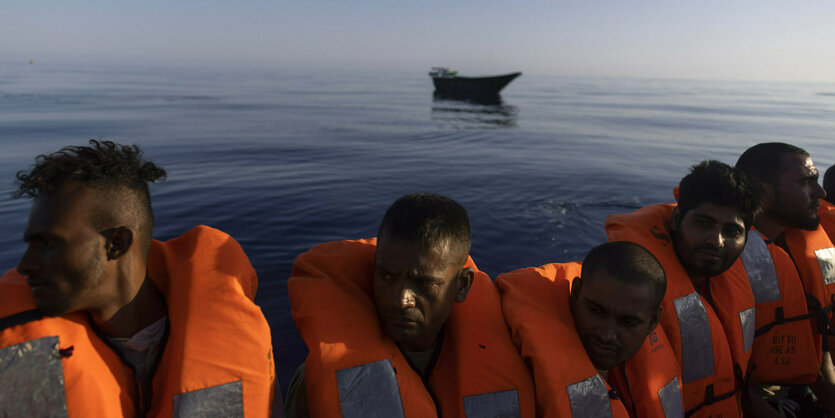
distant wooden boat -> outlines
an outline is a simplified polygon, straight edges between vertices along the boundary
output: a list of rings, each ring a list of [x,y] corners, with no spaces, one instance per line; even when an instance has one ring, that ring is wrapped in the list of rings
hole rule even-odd
[[[458,76],[458,71],[451,71],[447,68],[443,67],[433,67],[429,74],[433,81],[436,92],[445,95],[452,95],[456,96],[465,95],[482,96],[497,95],[508,84],[514,79],[522,74],[518,72],[503,75],[482,77],[468,77]]]

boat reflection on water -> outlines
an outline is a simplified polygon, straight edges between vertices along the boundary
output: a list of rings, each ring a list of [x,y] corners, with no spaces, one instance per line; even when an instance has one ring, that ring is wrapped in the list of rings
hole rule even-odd
[[[487,95],[451,95],[437,92],[433,94],[433,104],[431,110],[431,117],[432,121],[456,122],[456,127],[461,129],[472,128],[505,128],[517,126],[518,110],[514,105],[505,104],[499,94]]]

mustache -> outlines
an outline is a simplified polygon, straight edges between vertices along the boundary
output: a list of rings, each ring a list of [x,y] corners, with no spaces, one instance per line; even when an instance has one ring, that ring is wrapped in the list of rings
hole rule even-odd
[[[720,247],[707,244],[703,244],[696,247],[696,250],[704,250],[708,251],[715,252],[723,256],[727,253],[724,247]]]
[[[619,350],[620,347],[619,344],[611,342],[605,342],[600,340],[600,339],[593,337],[592,336],[589,340],[592,344],[608,349],[615,351]]]
[[[400,320],[413,321],[420,321],[420,314],[415,310],[408,309],[410,310],[400,310],[390,311],[388,316],[392,318]]]
[[[34,276],[28,276],[26,281],[29,286],[33,286],[40,285],[47,283],[47,280],[43,278]]]

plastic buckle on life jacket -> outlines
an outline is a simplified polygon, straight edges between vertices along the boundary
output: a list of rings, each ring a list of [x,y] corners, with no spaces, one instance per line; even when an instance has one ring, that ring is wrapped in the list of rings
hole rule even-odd
[[[61,349],[58,350],[60,356],[64,358],[68,358],[72,356],[74,349],[74,345],[69,345],[71,346]]]
[[[755,337],[759,337],[765,334],[770,331],[774,327],[783,324],[791,320],[795,320],[798,318],[791,318],[787,320],[784,315],[783,306],[775,307],[775,321],[767,324],[755,330]]]
[[[739,392],[748,393],[749,380],[754,367],[752,365],[747,376],[743,376],[742,370],[740,365],[736,363],[734,365],[734,372],[735,380],[739,381],[739,385],[734,385],[734,389],[729,392],[719,395],[715,395],[713,383],[705,387],[705,401],[685,412],[685,417],[689,417],[696,413],[700,409],[706,406],[734,397]],[[744,395],[742,401],[745,408],[750,406],[751,398],[746,401]]]
[[[714,387],[712,383],[705,388],[705,400],[703,405],[710,405],[716,402],[714,391]]]
[[[828,316],[828,312],[832,310],[832,302],[825,309],[815,297],[807,293],[806,295],[807,305],[810,317],[817,318],[816,330],[824,337],[832,335],[832,328]],[[829,351],[827,338],[822,338],[822,345],[823,351]]]
[[[700,403],[689,410],[685,411],[685,418],[689,417],[696,413],[697,411],[706,406],[713,404],[716,400],[714,394],[713,384],[710,384],[705,387],[705,399]]]
[[[775,325],[781,325],[785,323],[786,322],[785,320],[783,308],[784,307],[780,306],[775,309],[775,316],[776,318],[774,322]]]

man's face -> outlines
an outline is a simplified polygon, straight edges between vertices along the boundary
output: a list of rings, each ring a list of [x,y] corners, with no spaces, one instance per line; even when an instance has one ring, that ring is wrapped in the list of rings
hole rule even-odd
[[[729,206],[720,206],[710,203],[705,203],[688,211],[683,217],[679,217],[671,222],[674,233],[674,247],[679,260],[687,272],[692,276],[710,277],[718,275],[730,268],[744,249],[746,238],[746,231],[744,223],[737,210]]]
[[[767,203],[766,211],[771,215],[789,227],[810,230],[816,230],[820,221],[816,211],[820,204],[819,200],[826,196],[824,189],[817,183],[819,174],[811,159],[808,155],[794,155],[790,154],[783,156],[781,163],[783,171],[777,180],[772,197]]]
[[[376,263],[373,283],[375,304],[382,323],[389,336],[403,348],[410,351],[423,351],[431,349],[440,330],[447,319],[460,292],[460,278],[462,271],[460,260],[455,260],[447,242],[432,248],[418,248],[410,243],[395,239],[394,241],[380,240],[376,250]]]
[[[27,282],[32,288],[32,293],[41,312],[50,317],[91,308],[100,296],[101,286],[107,275],[104,237],[92,226],[89,218],[94,202],[94,190],[74,182],[52,192],[40,194],[33,202],[23,239],[28,247],[16,267],[21,274],[28,276]]]
[[[636,285],[621,282],[604,271],[593,271],[581,279],[582,283],[578,288],[576,279],[572,290],[571,305],[575,326],[586,352],[596,369],[603,371],[622,363],[634,355],[642,345],[645,338],[656,326],[660,315],[660,308],[655,305],[652,285]]]

